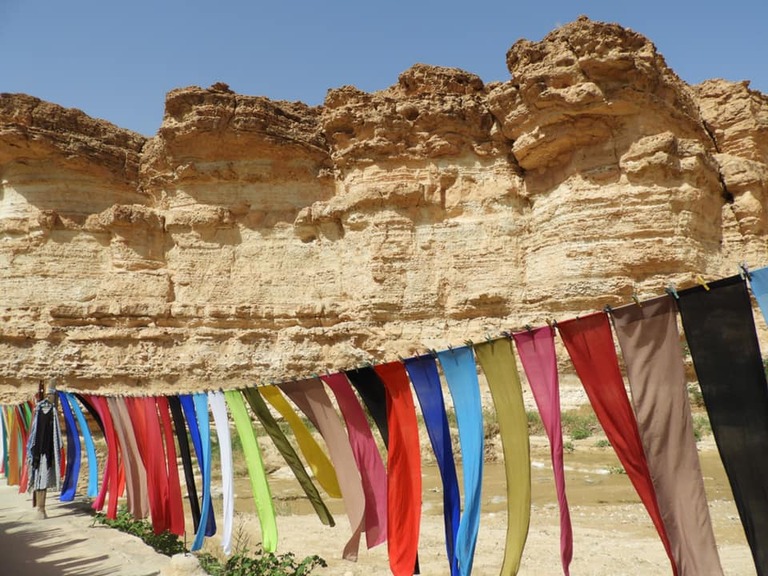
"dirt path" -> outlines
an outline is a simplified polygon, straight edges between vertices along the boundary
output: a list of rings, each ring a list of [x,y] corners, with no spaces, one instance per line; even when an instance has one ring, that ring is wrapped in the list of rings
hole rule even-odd
[[[18,494],[18,487],[8,487],[2,479],[0,485],[0,573],[4,575],[53,576],[105,576],[109,575],[148,576],[159,574],[162,567],[169,563],[169,558],[156,553],[137,538],[100,525],[93,525],[93,518],[87,511],[87,504],[82,502],[64,504],[49,496],[47,508],[48,519],[36,519],[29,494]]]

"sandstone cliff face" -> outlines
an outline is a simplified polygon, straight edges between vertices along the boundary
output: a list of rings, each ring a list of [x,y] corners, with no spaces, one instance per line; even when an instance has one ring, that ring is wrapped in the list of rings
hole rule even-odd
[[[698,273],[710,278],[733,273],[742,259],[759,266],[768,262],[766,199],[768,192],[768,99],[745,84],[713,80],[691,88],[674,75],[648,39],[618,26],[581,19],[552,32],[540,42],[517,41],[506,54],[511,80],[486,86],[475,74],[419,64],[404,72],[393,87],[371,95],[348,86],[332,90],[319,108],[234,94],[224,86],[178,89],[167,95],[165,121],[151,140],[72,111],[22,95],[0,95],[0,382],[22,391],[53,374],[73,388],[201,389],[288,378],[424,350],[627,301],[634,290],[644,297],[659,294],[670,280],[684,287]]]

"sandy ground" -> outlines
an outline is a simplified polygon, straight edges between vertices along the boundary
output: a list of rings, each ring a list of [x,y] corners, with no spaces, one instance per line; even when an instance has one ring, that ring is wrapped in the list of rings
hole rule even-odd
[[[130,576],[147,576],[166,572],[169,559],[156,553],[135,538],[94,523],[85,500],[65,505],[49,497],[49,519],[35,520],[30,497],[1,482],[0,488],[0,574],[45,576],[62,575],[92,576],[114,574]],[[617,470],[618,463],[611,448],[599,447],[595,437],[576,443],[575,450],[566,456],[568,492],[574,531],[574,558],[570,568],[573,576],[668,575],[672,571],[646,512],[637,499],[626,475]],[[389,574],[385,545],[367,551],[363,545],[357,564],[340,559],[341,550],[350,532],[341,501],[327,501],[338,523],[334,529],[323,526],[311,512],[296,483],[284,469],[277,469],[270,475],[278,517],[280,542],[278,552],[294,552],[299,558],[316,553],[328,561],[329,567],[312,573],[317,575],[374,576]],[[562,574],[559,555],[559,517],[546,442],[533,440],[532,449],[532,507],[531,524],[520,576],[549,576]],[[755,571],[728,485],[712,440],[700,443],[700,453],[716,538],[725,574],[732,576],[754,576]],[[503,468],[500,463],[488,462],[483,485],[483,510],[473,575],[497,575],[502,562],[506,523]],[[439,477],[433,465],[423,467],[424,501],[419,551],[422,574],[447,575]],[[247,481],[239,481],[236,486],[236,531],[252,544],[261,540]],[[217,537],[206,541],[206,550],[220,554]]]
[[[147,576],[159,574],[161,568],[169,562],[169,558],[156,553],[137,538],[100,525],[94,525],[87,503],[79,502],[64,504],[49,496],[47,504],[48,519],[36,519],[30,495],[18,493],[18,487],[8,487],[3,479],[0,483],[0,574],[7,576],[61,576],[65,575],[92,576],[122,575],[129,576]]]

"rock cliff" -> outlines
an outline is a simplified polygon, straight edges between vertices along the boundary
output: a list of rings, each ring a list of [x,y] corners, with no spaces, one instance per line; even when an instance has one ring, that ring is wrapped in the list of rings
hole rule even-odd
[[[768,264],[768,98],[745,84],[714,80],[690,87],[677,77],[647,38],[620,26],[579,19],[534,42],[520,39],[507,52],[508,82],[488,84],[469,72],[418,64],[403,73],[394,86],[371,95],[348,85],[331,91],[319,107],[234,94],[224,85],[178,89],[168,94],[163,125],[151,139],[25,95],[0,95],[0,381],[6,390],[28,391],[39,379],[55,376],[77,389],[201,389],[283,379],[410,353],[626,302],[634,291],[642,297],[660,294],[670,281],[685,287],[698,273],[709,279],[734,273],[738,262]]]

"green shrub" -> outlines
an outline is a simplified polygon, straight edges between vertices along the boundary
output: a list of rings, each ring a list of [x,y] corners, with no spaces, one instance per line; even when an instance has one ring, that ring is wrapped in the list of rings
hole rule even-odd
[[[223,562],[210,554],[205,553],[198,556],[202,568],[209,574],[213,576],[305,576],[311,573],[316,567],[327,567],[326,561],[315,555],[309,556],[298,562],[292,553],[277,555],[273,553],[264,553],[260,546],[253,553],[241,552],[236,552]]]
[[[121,507],[118,511],[117,516],[114,520],[107,518],[105,514],[101,513],[97,513],[94,519],[94,523],[99,523],[138,537],[156,551],[167,556],[185,552],[183,543],[178,536],[167,531],[165,531],[159,534],[155,534],[150,522],[146,520],[137,520],[128,512],[127,508]]]
[[[594,445],[597,448],[607,448],[611,446],[610,442],[606,439],[603,438],[596,441]]]
[[[544,428],[539,414],[537,411],[529,410],[526,413],[528,425],[528,429],[529,435],[539,435],[544,432]]]
[[[563,432],[569,435],[572,440],[581,440],[590,437],[601,429],[596,417],[590,406],[586,405],[574,410],[569,410],[562,413],[562,422]]]
[[[689,401],[692,408],[703,408],[705,406],[702,393],[698,383],[688,385],[688,391]]]
[[[692,420],[694,436],[697,443],[705,436],[711,434],[711,425],[707,416],[703,414],[698,414],[693,416],[693,422]]]

